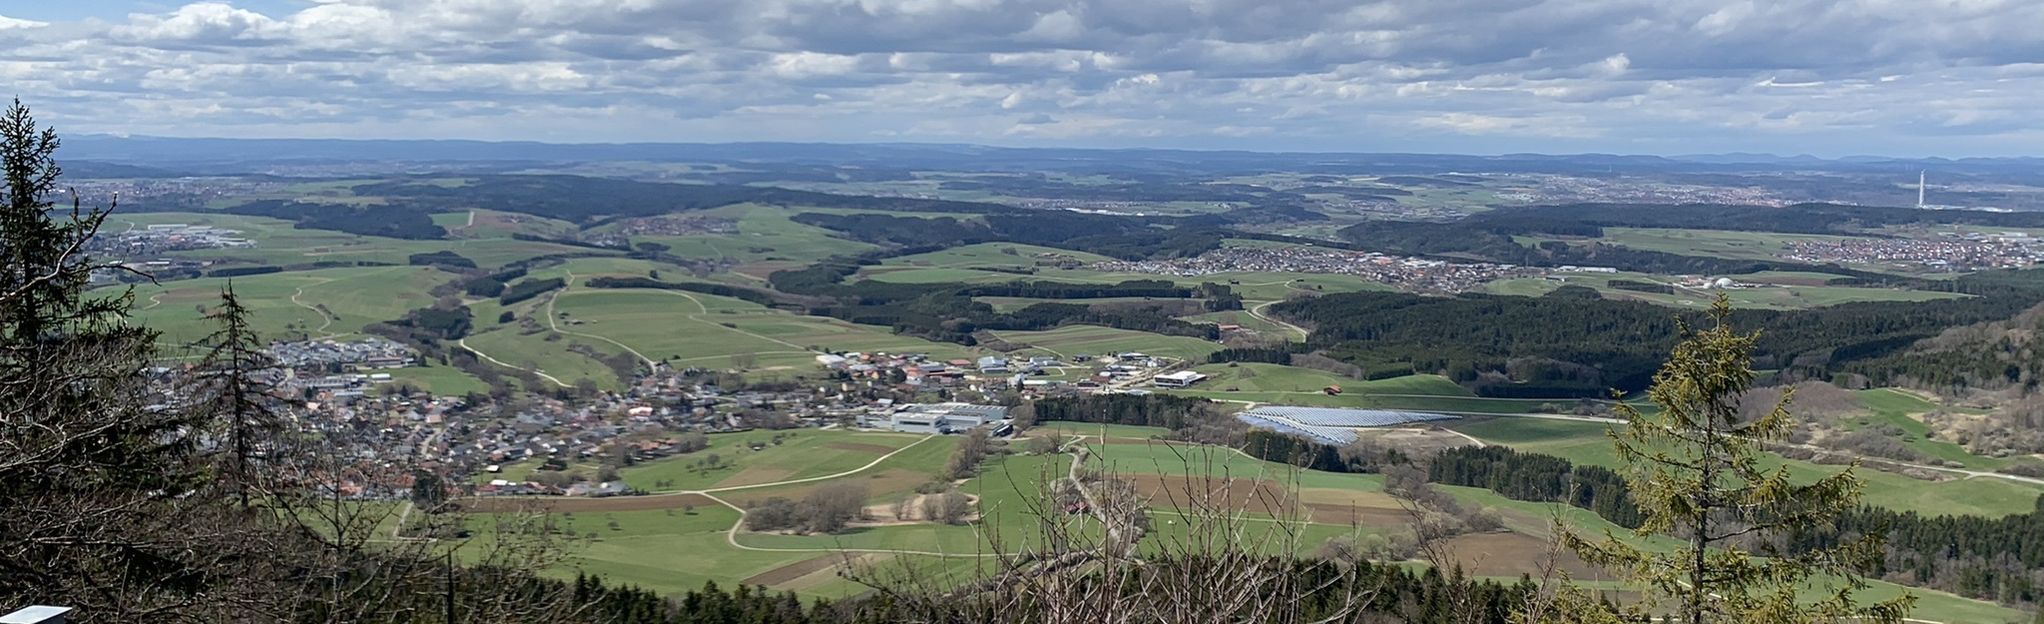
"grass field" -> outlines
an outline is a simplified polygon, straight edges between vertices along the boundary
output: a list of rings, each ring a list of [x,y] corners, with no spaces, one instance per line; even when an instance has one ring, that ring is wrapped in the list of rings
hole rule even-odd
[[[1859,237],[1738,231],[1627,228],[1604,228],[1603,241],[1635,249],[1684,255],[1755,260],[1781,260],[1779,254],[1792,242],[1820,241],[1831,242],[1874,239]]]
[[[1858,397],[1865,409],[1865,415],[1854,420],[1858,426],[1890,426],[1903,431],[1902,440],[1912,448],[1935,460],[1958,462],[1968,468],[1978,470],[1993,470],[2012,463],[2011,459],[1984,457],[1967,452],[1963,446],[1949,441],[1935,439],[1927,425],[1919,417],[1923,414],[1937,410],[1939,406],[1910,393],[1892,389],[1873,389],[1858,392]]]
[[[671,361],[674,365],[713,368],[741,368],[765,374],[803,374],[819,372],[814,363],[815,350],[881,351],[926,354],[947,358],[975,356],[979,350],[894,334],[884,327],[858,325],[832,318],[800,315],[733,298],[677,290],[589,288],[586,280],[602,276],[643,276],[658,270],[666,280],[692,279],[674,267],[648,261],[619,258],[584,258],[532,271],[531,278],[572,278],[566,289],[505,308],[492,299],[471,303],[477,329],[467,339],[471,348],[518,367],[537,368],[569,385],[587,378],[608,389],[618,386],[616,375],[597,360],[569,351],[569,345],[582,344],[602,354],[626,353],[642,359]],[[505,310],[539,324],[541,332],[524,334],[519,321],[501,323],[497,320]]]
[[[344,268],[231,277],[235,292],[251,310],[253,327],[264,336],[279,339],[292,336],[326,337],[352,335],[369,323],[401,318],[407,310],[430,305],[433,299],[426,291],[457,276],[428,267],[397,266]],[[134,286],[135,300],[132,320],[163,332],[165,341],[182,342],[200,338],[214,329],[203,319],[197,307],[215,305],[229,278],[204,278]]]
[[[1292,333],[1275,324],[1256,317],[1243,310],[1229,310],[1179,317],[1190,322],[1202,322],[1223,325],[1238,325],[1246,330],[1289,338],[1296,337],[1296,333]]]
[[[712,447],[693,453],[634,465],[621,471],[623,481],[636,488],[655,492],[749,485],[822,476],[854,470],[888,453],[922,440],[925,436],[891,433],[866,433],[838,430],[806,430],[778,431],[757,430],[748,432],[710,436]],[[720,467],[713,470],[700,467],[701,460],[711,454],[720,456]],[[932,473],[942,468],[940,464],[929,468]],[[779,444],[771,442],[777,435],[783,438]],[[751,450],[754,444],[765,445],[759,450]]]
[[[727,258],[742,264],[769,262],[808,263],[831,256],[857,253],[876,249],[874,245],[836,237],[830,230],[791,221],[790,217],[803,212],[829,212],[814,209],[773,207],[754,204],[739,204],[693,213],[704,217],[735,219],[737,233],[670,236],[644,235],[631,237],[632,243],[651,242],[670,246],[669,253],[686,258]]]
[[[1997,516],[2031,511],[2043,487],[1986,477],[1934,482],[1914,479],[1900,475],[1863,468],[1858,473],[1867,484],[1864,501],[1869,504],[1930,515],[1961,514]],[[1619,463],[1603,424],[1521,418],[1497,418],[1453,423],[1448,427],[1491,443],[1501,444],[1522,450],[1560,456],[1579,463],[1613,467]],[[1794,478],[1808,481],[1841,468],[1769,456],[1763,463],[1768,466],[1788,465]]]
[[[787,535],[744,532],[726,537],[740,514],[697,494],[611,501],[669,503],[614,511],[584,510],[557,514],[560,525],[581,539],[569,563],[550,574],[590,573],[668,593],[696,588],[707,582],[760,585],[822,598],[860,593],[865,587],[838,576],[846,558],[865,573],[906,568],[940,576],[969,575],[995,542],[1013,548],[1033,543],[1044,483],[1065,474],[1068,456],[1006,455],[993,459],[960,489],[979,498],[980,521],[967,527],[924,524],[865,526],[836,535]],[[1152,531],[1146,549],[1196,530],[1191,519],[1173,511],[1192,498],[1209,496],[1214,505],[1242,505],[1244,531],[1278,530],[1273,516],[1300,517],[1297,538],[1271,544],[1308,553],[1331,537],[1404,530],[1396,502],[1382,493],[1382,476],[1312,472],[1252,459],[1228,449],[1153,441],[1162,428],[1045,422],[1038,432],[1086,436],[1099,468],[1128,481],[1152,500]],[[827,474],[863,465],[892,443],[917,440],[918,436],[801,430],[779,445],[752,452],[746,445],[771,432],[713,435],[713,448],[680,459],[716,452],[734,455],[734,468],[705,474],[678,473],[671,477],[682,489],[747,481],[743,476],[784,479]],[[1505,499],[1487,490],[1447,486],[1444,490],[1468,504],[1497,509],[1511,532],[1457,537],[1457,554],[1475,575],[1511,581],[1546,542],[1553,514],[1591,534],[1617,529],[1585,510]],[[867,484],[872,502],[885,503],[940,470],[951,446],[941,436],[912,446],[874,467],[831,481]],[[1999,617],[2014,613],[1985,603],[1929,592],[1919,592],[1928,610],[1954,617]],[[816,485],[790,484],[718,494],[741,505],[771,496],[800,497]],[[1499,438],[1537,441],[1581,432],[1494,427]],[[1282,508],[1261,507],[1245,493],[1272,486]],[[626,480],[647,479],[675,459],[627,469]],[[1576,577],[1594,584],[1608,577],[1592,571]],[[1089,535],[1098,527],[1081,518],[1076,530]],[[950,558],[871,550],[950,553]],[[1876,584],[1876,592],[1900,591],[1894,585]],[[514,463],[505,474],[526,468]],[[1332,521],[1335,511],[1349,521]]]

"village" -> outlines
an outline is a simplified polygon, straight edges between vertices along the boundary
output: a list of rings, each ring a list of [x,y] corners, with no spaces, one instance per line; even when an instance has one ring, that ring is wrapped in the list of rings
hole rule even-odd
[[[1863,238],[1793,241],[1786,244],[1780,257],[1801,262],[1909,266],[1937,272],[1966,272],[1991,269],[2026,268],[2044,261],[2044,240],[2021,232],[1979,233],[1947,233],[1932,239],[1914,238]]]
[[[1484,263],[1457,263],[1368,252],[1345,251],[1308,247],[1234,247],[1208,252],[1192,258],[1144,261],[1113,261],[1096,263],[1089,268],[1100,271],[1194,277],[1227,273],[1262,272],[1314,273],[1352,275],[1416,291],[1459,292],[1498,279],[1536,275],[1537,271],[1511,265]]]
[[[707,434],[749,431],[844,428],[944,435],[984,429],[997,436],[1009,434],[1010,408],[1038,398],[1079,393],[1147,393],[1152,388],[1189,386],[1206,378],[1172,359],[1134,353],[1071,356],[1068,361],[1048,356],[937,360],[923,355],[856,352],[818,355],[816,378],[753,383],[734,373],[656,364],[619,391],[532,393],[496,399],[482,396],[433,396],[393,379],[384,369],[420,364],[418,356],[399,342],[370,340],[280,342],[269,349],[280,366],[271,377],[281,395],[298,398],[296,421],[336,442],[333,456],[349,458],[351,478],[339,494],[364,500],[403,499],[420,475],[430,474],[477,496],[619,496],[639,493],[615,478],[618,467],[703,450]]]

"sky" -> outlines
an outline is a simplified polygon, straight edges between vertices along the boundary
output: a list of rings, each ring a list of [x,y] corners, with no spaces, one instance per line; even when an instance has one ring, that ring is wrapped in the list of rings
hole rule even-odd
[[[569,142],[702,141],[944,142],[1006,145],[1374,152],[1687,154],[1731,152],[1912,156],[2029,156],[2044,144],[2044,3],[2031,0],[327,0],[0,0],[0,81],[60,132],[213,137],[440,138]]]

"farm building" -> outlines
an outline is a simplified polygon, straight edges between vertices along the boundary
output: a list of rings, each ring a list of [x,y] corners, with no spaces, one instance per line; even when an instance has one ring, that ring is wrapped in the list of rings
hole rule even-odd
[[[1203,380],[1208,379],[1206,375],[1194,371],[1187,370],[1157,375],[1152,380],[1153,385],[1160,387],[1186,387]]]

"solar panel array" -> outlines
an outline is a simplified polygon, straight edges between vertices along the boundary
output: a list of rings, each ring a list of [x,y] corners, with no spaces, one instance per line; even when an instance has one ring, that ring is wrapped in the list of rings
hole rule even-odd
[[[1267,406],[1253,409],[1237,414],[1238,419],[1252,426],[1309,439],[1324,444],[1340,446],[1353,442],[1356,438],[1353,428],[1380,427],[1460,418],[1450,415],[1422,412],[1281,406]]]
[[[1284,406],[1266,406],[1249,410],[1244,413],[1271,419],[1287,421],[1299,425],[1318,427],[1380,427],[1422,422],[1456,419],[1457,416],[1433,413],[1404,411]]]
[[[1329,427],[1299,426],[1283,421],[1247,413],[1236,414],[1237,419],[1253,427],[1265,429],[1288,435],[1305,438],[1324,444],[1339,446],[1347,445],[1356,439],[1355,433],[1348,429]]]

